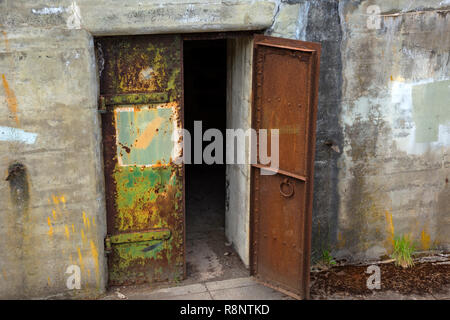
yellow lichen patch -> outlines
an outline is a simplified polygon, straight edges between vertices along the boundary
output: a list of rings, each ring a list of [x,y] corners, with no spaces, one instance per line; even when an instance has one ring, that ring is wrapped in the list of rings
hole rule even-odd
[[[99,268],[98,255],[98,251],[93,241],[92,240],[90,241],[91,253],[94,260],[96,276],[97,286],[99,286],[99,280],[100,282],[99,273]]]
[[[387,230],[387,237],[386,239],[389,244],[393,246],[394,244],[394,235],[395,231],[394,227],[392,214],[390,212],[386,211],[385,214],[386,218]]]
[[[77,248],[79,263],[81,270],[82,271],[84,271],[84,267],[83,258],[82,256],[80,247],[77,247]]]
[[[429,233],[428,235],[425,230],[422,230],[421,235],[421,239],[422,249],[424,250],[428,250],[431,246],[431,241]]]
[[[54,206],[54,209],[52,209],[52,215],[54,216],[54,220],[58,217],[62,217],[62,215],[61,211],[59,207],[60,200],[58,196],[52,194],[51,197],[52,200],[49,199],[49,204],[52,202]]]
[[[81,236],[83,243],[86,242],[86,237],[84,233],[84,231],[82,228],[81,232]]]
[[[75,233],[75,228],[73,223],[72,226],[72,232]]]
[[[48,286],[51,286],[51,281],[49,276],[47,279],[47,282]]]
[[[95,217],[92,218],[92,223],[94,227],[96,226]]]
[[[66,200],[64,196],[60,196],[60,202],[63,203],[64,208],[65,208]]]
[[[343,248],[345,247],[345,243],[346,243],[345,239],[342,234],[342,232],[338,232],[338,248]]]
[[[86,214],[83,210],[82,212],[83,223],[86,228],[87,226],[87,219]]]
[[[49,218],[48,216],[47,221],[49,228],[48,232],[47,232],[49,236],[52,236],[53,234],[53,228],[50,217]]]
[[[67,239],[70,239],[70,235],[68,226],[66,225],[64,226],[65,230],[65,235]]]
[[[57,196],[53,195],[51,196],[52,198],[52,200],[55,205],[58,205],[59,204],[59,200]]]

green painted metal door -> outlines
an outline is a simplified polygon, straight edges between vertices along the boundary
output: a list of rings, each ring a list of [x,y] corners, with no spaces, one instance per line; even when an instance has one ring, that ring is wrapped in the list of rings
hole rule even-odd
[[[97,56],[100,78],[100,110],[102,114],[102,124],[107,215],[107,230],[106,247],[108,252],[109,284],[114,285],[132,284],[161,281],[175,281],[185,277],[184,242],[184,184],[183,165],[174,163],[179,155],[178,141],[173,141],[172,134],[174,130],[182,128],[182,41],[178,35],[159,36],[105,37],[96,40]]]

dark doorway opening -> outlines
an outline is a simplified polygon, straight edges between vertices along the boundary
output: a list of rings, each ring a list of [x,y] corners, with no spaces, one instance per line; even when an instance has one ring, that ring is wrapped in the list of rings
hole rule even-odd
[[[248,276],[248,272],[231,246],[226,243],[225,230],[226,164],[214,164],[210,165],[202,164],[185,164],[186,208],[186,249],[187,281],[200,281],[219,280],[244,276]],[[227,55],[226,39],[218,40],[185,40],[183,49],[184,77],[184,127],[191,133],[191,159],[194,163],[194,121],[201,121],[203,134],[209,128],[219,129],[224,137],[223,146],[225,147],[226,113]],[[203,142],[202,150],[210,143]]]

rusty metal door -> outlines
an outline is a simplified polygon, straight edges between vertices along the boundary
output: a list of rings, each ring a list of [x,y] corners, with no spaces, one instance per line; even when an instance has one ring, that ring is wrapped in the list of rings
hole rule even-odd
[[[253,78],[253,104],[252,127],[257,130],[262,129],[279,129],[279,171],[272,175],[260,175],[265,166],[258,164],[252,166],[251,243],[251,273],[262,283],[298,298],[309,298],[309,272],[314,151],[315,147],[315,128],[317,104],[320,44],[256,35],[254,39]],[[270,133],[268,133],[268,145],[270,145]]]
[[[159,36],[107,37],[95,40],[100,79],[100,111],[102,115],[102,124],[107,215],[107,235],[105,245],[108,253],[109,283],[113,285],[134,284],[146,282],[167,281],[175,281],[185,277],[184,243],[184,169],[182,164],[175,164],[176,157],[181,156],[176,139],[172,137],[173,130],[182,128],[182,42],[179,36]]]

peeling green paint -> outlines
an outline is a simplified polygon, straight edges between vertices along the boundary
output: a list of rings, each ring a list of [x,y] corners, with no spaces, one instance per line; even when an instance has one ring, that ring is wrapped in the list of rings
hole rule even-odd
[[[164,105],[159,105],[156,107],[146,107],[137,109],[133,108],[116,108],[115,112],[116,116],[117,136],[118,148],[117,148],[119,163],[122,165],[150,165],[167,164],[171,161],[172,151],[174,144],[172,140],[172,133],[174,129],[174,125],[173,121],[174,113],[171,107],[164,107]]]
[[[130,231],[153,228],[160,228],[169,226],[160,214],[159,209],[156,205],[157,198],[166,195],[168,186],[177,187],[177,182],[171,167],[149,168],[129,167],[118,167],[115,172],[114,177],[117,184],[117,188],[116,203],[117,207],[116,228],[119,231]]]
[[[413,116],[416,126],[416,142],[422,143],[427,142],[434,142],[439,140],[439,125],[450,125],[450,80],[445,81],[440,81],[424,84],[416,85],[412,87],[413,112]]]
[[[108,190],[112,190],[107,198],[114,206],[109,205],[108,218],[111,247],[111,252],[108,260],[110,284],[117,285],[159,281],[172,281],[184,276],[184,222],[183,199],[183,167],[174,163],[172,157],[175,142],[171,141],[174,128],[181,129],[181,41],[179,36],[139,36],[132,37],[103,38],[99,40],[104,54],[105,66],[101,80],[101,90],[106,104],[112,112],[103,113],[103,122],[107,127],[103,131],[108,137],[106,144],[105,171]],[[165,98],[165,103],[160,103],[156,100]]]

